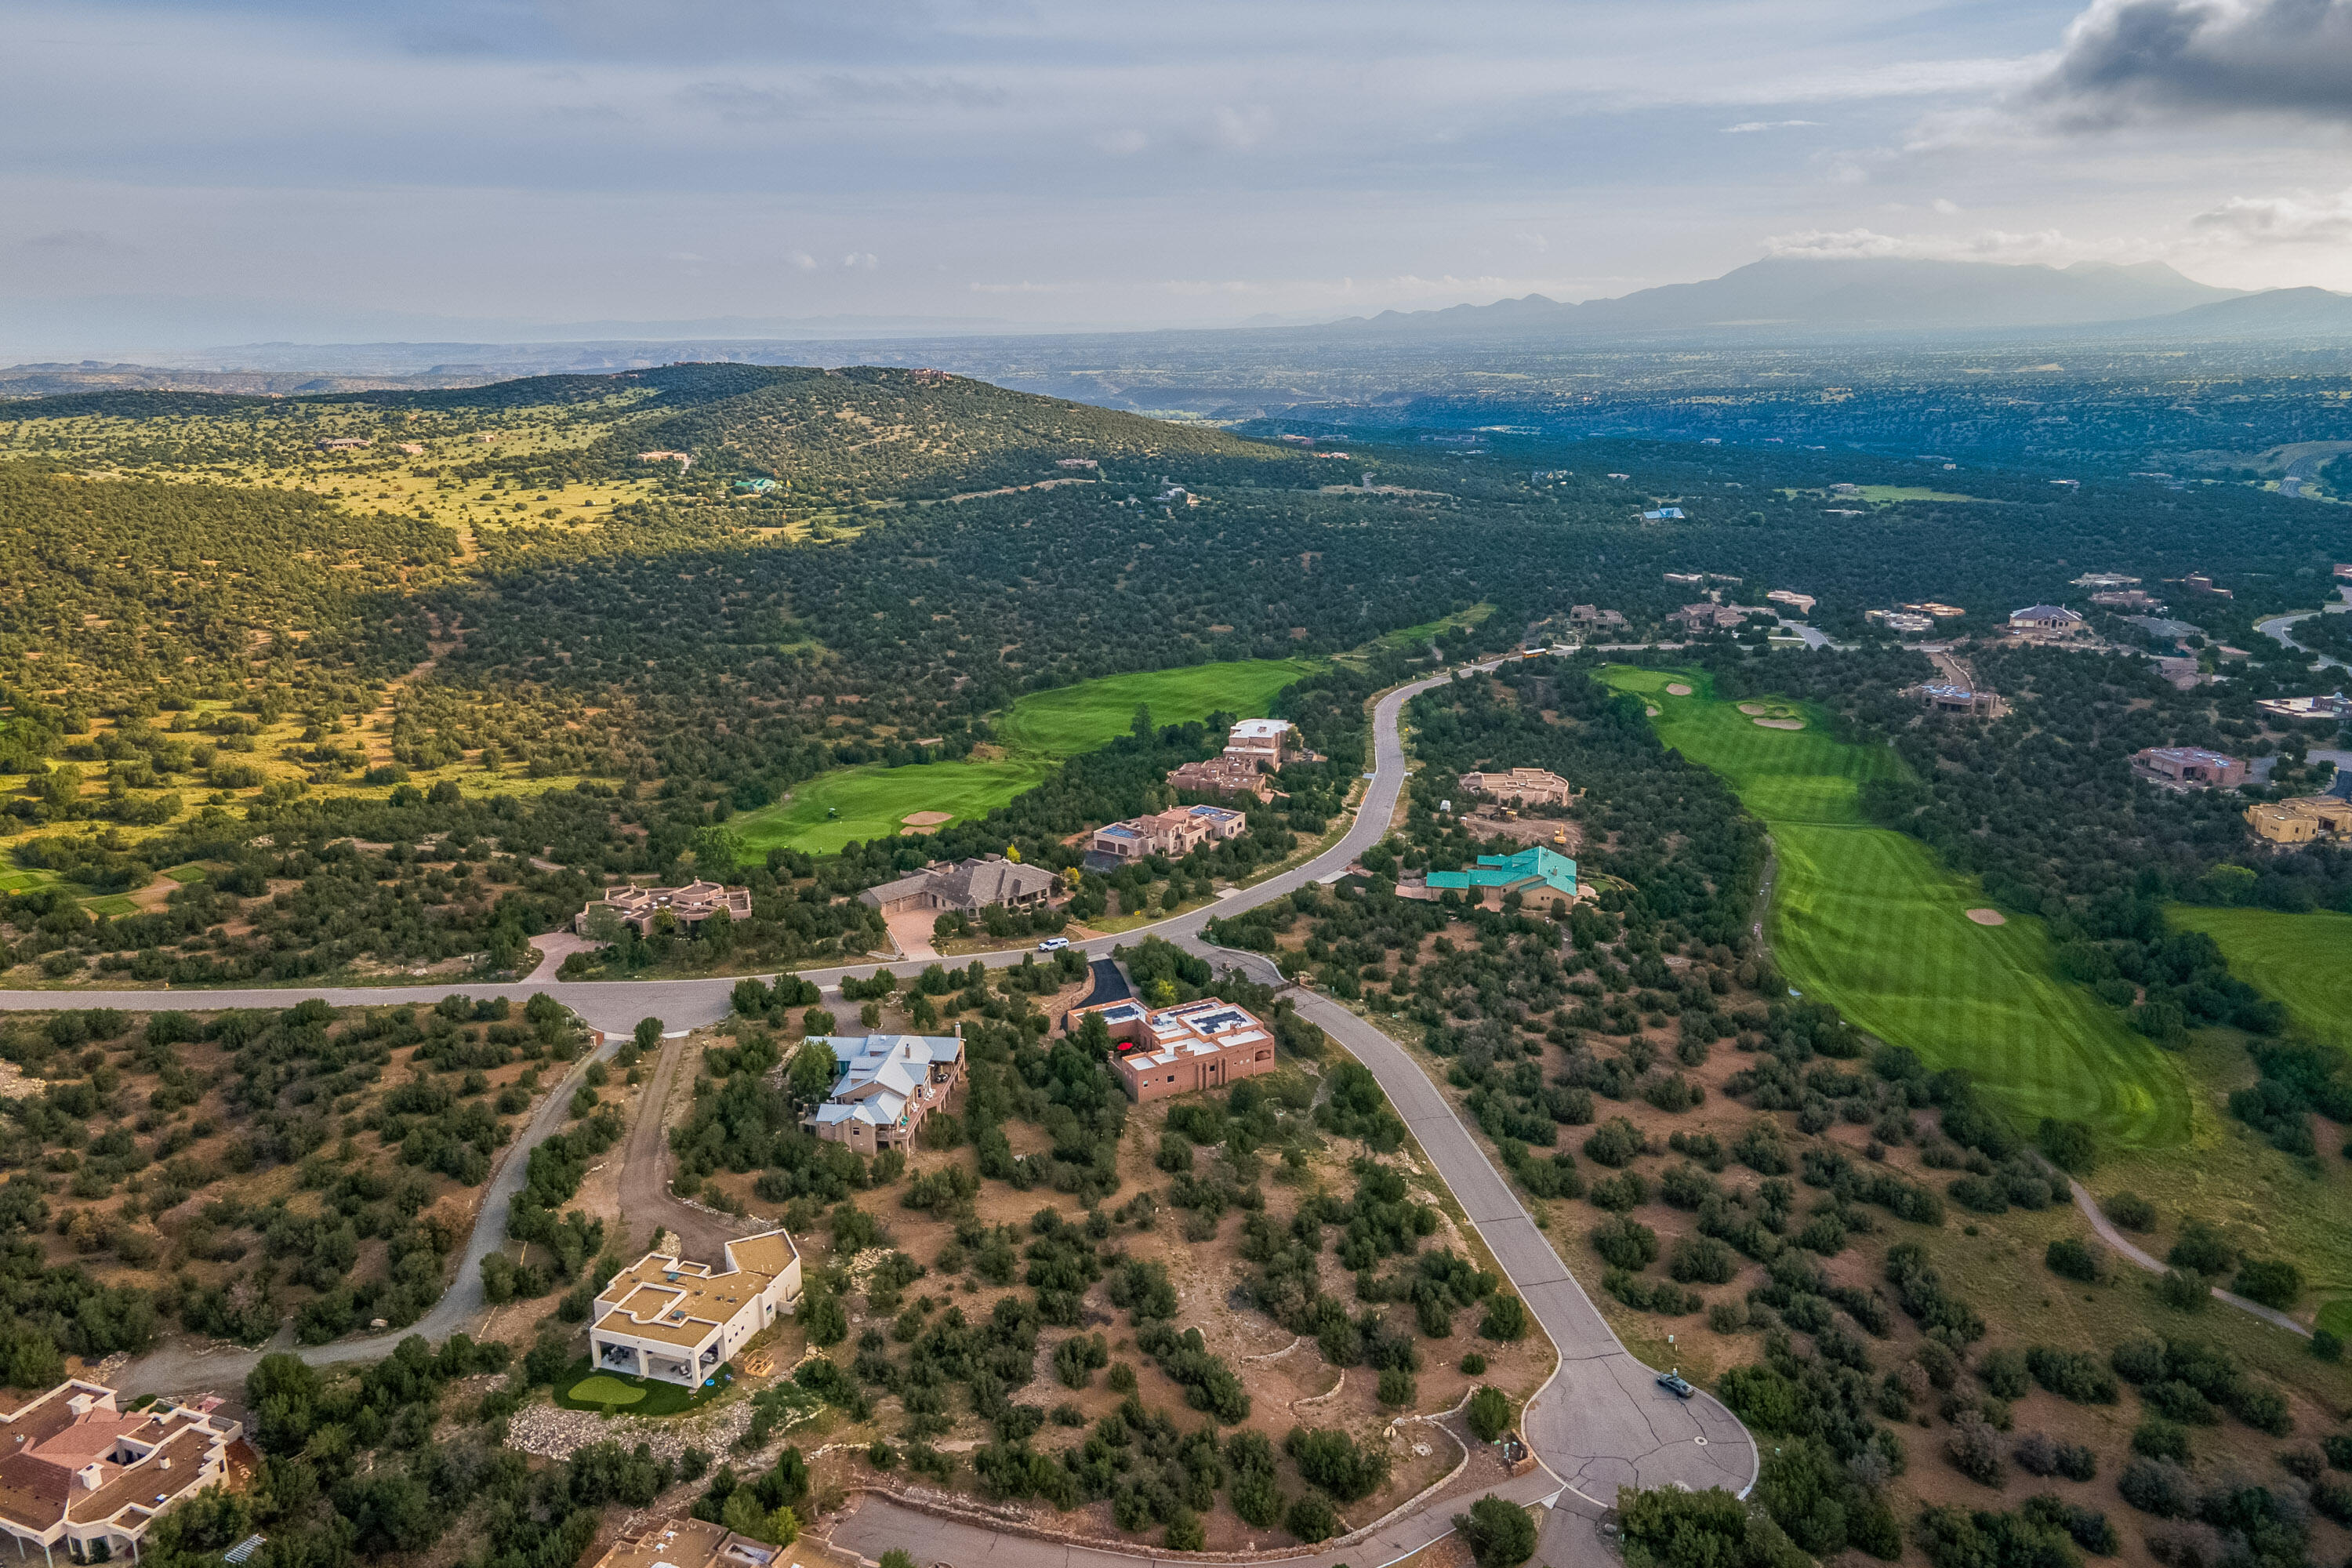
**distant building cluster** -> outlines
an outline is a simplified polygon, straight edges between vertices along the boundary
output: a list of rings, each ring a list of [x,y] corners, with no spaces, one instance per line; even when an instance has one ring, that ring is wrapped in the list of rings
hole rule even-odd
[[[1892,611],[1873,609],[1864,612],[1864,620],[1880,624],[1890,631],[1905,635],[1918,635],[1932,632],[1935,628],[1935,620],[1927,615],[1906,610]]]
[[[1703,601],[1685,605],[1673,613],[1668,619],[1692,631],[1728,628],[1735,628],[1744,624],[1749,612],[1738,606],[1719,605],[1711,601]]]
[[[1798,616],[1810,616],[1817,602],[1815,596],[1786,589],[1771,589],[1764,596],[1768,603],[1782,605],[1791,608]]]
[[[2106,573],[2088,573],[2073,580],[2073,584],[2096,590],[2126,588],[2137,586],[2142,581],[2139,577]]]
[[[1572,605],[1569,615],[1570,626],[1583,627],[1624,627],[1627,623],[1622,614],[1617,610],[1601,608],[1590,605]]]
[[[2090,602],[2098,606],[2113,609],[2159,609],[2163,607],[2160,602],[2142,589],[2135,587],[2095,592],[2090,596]]]
[[[319,440],[316,444],[317,449],[323,451],[341,451],[370,448],[373,445],[373,440],[369,438],[354,437],[335,437]]]
[[[1167,783],[1175,789],[1230,797],[1246,795],[1263,802],[1270,801],[1276,793],[1273,780],[1255,762],[1222,756],[1182,764],[1167,774]]]

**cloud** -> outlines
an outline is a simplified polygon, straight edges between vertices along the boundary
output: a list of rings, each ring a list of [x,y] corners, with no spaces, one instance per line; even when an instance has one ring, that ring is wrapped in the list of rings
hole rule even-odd
[[[1837,231],[1808,230],[1769,237],[1763,242],[1769,256],[1830,259],[1898,258],[2054,263],[2105,255],[2120,245],[2128,249],[2128,242],[2078,242],[2053,229],[2025,234],[1991,229],[1963,236],[1891,236],[1864,227]]]
[[[2305,244],[2342,244],[2352,239],[2352,189],[2328,195],[2310,195],[2231,198],[2218,206],[2192,215],[2189,226],[2205,237],[2228,245],[2246,247]]]
[[[117,249],[116,241],[102,232],[83,228],[65,228],[30,236],[19,242],[24,248],[46,251],[91,253]]]
[[[2208,117],[2256,116],[2352,123],[2352,0],[2095,0],[2067,29],[2055,59],[2021,99],[2069,129],[2093,129],[2188,115]]]
[[[845,268],[871,270],[878,267],[878,258],[875,254],[865,252],[851,252],[844,257],[841,264]]]
[[[796,251],[788,254],[784,258],[788,264],[802,271],[806,272],[816,270],[819,265],[814,258],[805,251]]]
[[[1730,134],[1755,133],[1785,129],[1820,126],[1822,122],[1810,120],[1791,119],[1776,121],[1753,121],[1738,123],[1722,128],[1722,133]]]

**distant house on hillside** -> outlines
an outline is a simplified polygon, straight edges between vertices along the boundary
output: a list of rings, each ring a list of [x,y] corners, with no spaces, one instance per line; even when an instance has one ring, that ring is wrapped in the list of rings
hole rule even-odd
[[[2071,633],[2084,625],[2082,615],[2068,608],[2045,605],[2035,605],[2011,612],[2008,621],[2011,630],[2059,635]]]
[[[1165,811],[1113,824],[1097,830],[1089,841],[1089,853],[1116,860],[1134,860],[1156,854],[1178,859],[1207,843],[1222,842],[1238,837],[1246,829],[1246,818],[1242,812],[1205,805],[1172,807]]]
[[[357,437],[335,437],[320,440],[316,443],[317,448],[323,451],[338,451],[370,448],[373,444],[372,439]]]
[[[2135,770],[2151,780],[2183,786],[2233,788],[2244,782],[2247,764],[2235,757],[2196,747],[2150,747],[2134,754],[2132,761]]]
[[[1263,802],[1271,800],[1276,793],[1272,778],[1262,771],[1254,760],[1223,756],[1185,763],[1168,773],[1167,782],[1176,790],[1231,796],[1246,795]]]
[[[910,875],[867,889],[859,894],[860,901],[888,915],[921,909],[969,914],[991,907],[1025,909],[1045,905],[1060,887],[1060,879],[1051,870],[992,855],[948,865],[939,863]]]
[[[1817,603],[1815,596],[1784,589],[1774,589],[1767,592],[1764,596],[1767,602],[1790,606],[1799,616],[1809,616]]]
[[[1460,785],[1465,792],[1520,805],[1568,805],[1575,793],[1570,782],[1545,769],[1516,766],[1505,772],[1470,772],[1460,776]]]
[[[1591,605],[1578,605],[1572,606],[1569,616],[1571,626],[1597,627],[1610,626],[1622,627],[1626,625],[1625,617],[1618,610],[1600,608]]]
[[[642,935],[651,935],[656,919],[667,913],[678,928],[690,933],[717,913],[725,912],[732,921],[748,920],[752,912],[750,890],[699,879],[680,888],[644,888],[623,886],[609,889],[602,902],[590,904],[574,921],[575,932],[587,933],[591,912],[600,908],[608,909]]]
[[[1273,719],[1245,719],[1233,725],[1222,755],[1228,759],[1255,763],[1269,770],[1278,769],[1291,762],[1321,760],[1307,748],[1297,728],[1290,721]]]

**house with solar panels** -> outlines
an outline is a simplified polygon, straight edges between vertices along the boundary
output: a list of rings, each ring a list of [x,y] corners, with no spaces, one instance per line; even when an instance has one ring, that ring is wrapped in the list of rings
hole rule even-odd
[[[1132,997],[1071,1010],[1063,1026],[1074,1034],[1089,1014],[1101,1016],[1115,1047],[1111,1064],[1129,1099],[1139,1103],[1199,1090],[1215,1089],[1275,1068],[1274,1030],[1244,1007],[1210,997],[1156,1011]]]

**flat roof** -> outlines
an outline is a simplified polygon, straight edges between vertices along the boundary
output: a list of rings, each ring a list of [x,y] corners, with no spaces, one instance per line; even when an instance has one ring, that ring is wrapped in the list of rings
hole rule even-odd
[[[797,1254],[785,1233],[775,1231],[726,1244],[733,1268],[715,1273],[707,1265],[660,1253],[649,1253],[618,1275],[595,1298],[609,1310],[593,1327],[691,1348],[700,1344],[769,1286]]]

